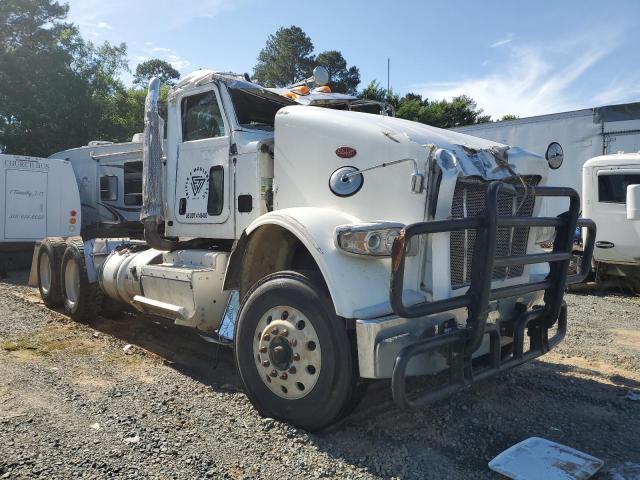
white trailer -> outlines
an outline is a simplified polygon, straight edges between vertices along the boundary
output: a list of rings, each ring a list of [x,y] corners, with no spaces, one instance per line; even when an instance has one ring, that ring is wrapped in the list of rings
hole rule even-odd
[[[517,145],[546,157],[550,167],[549,185],[570,187],[581,193],[582,185],[582,169],[585,162],[593,157],[620,152],[640,152],[640,103],[625,104],[604,106],[574,111],[454,128],[454,130],[509,145]],[[549,201],[545,206],[545,215],[556,215],[563,211],[563,206],[554,201]]]
[[[628,281],[633,289],[640,292],[640,154],[617,154],[594,157],[584,164],[583,175],[583,214],[594,220],[598,226],[598,231],[593,258],[595,263],[598,279],[603,281],[607,277],[618,277]]]
[[[261,413],[314,431],[348,414],[363,394],[368,380],[391,378],[393,399],[403,408],[441,399],[474,383],[542,355],[561,341],[566,332],[567,309],[563,299],[566,284],[582,281],[590,264],[596,225],[586,219],[579,220],[580,200],[573,188],[547,187],[548,166],[543,158],[522,149],[387,116],[298,105],[280,95],[233,76],[200,69],[179,82],[168,94],[168,125],[165,145],[158,110],[159,80],[151,80],[145,110],[142,211],[145,241],[69,238],[60,265],[61,301],[70,317],[90,322],[98,314],[104,297],[194,329],[210,340],[231,345],[248,397]],[[406,376],[446,372],[446,381],[417,397],[407,394]],[[567,277],[575,228],[588,228],[583,259],[578,274]],[[540,217],[542,197],[568,198],[566,216]],[[555,233],[554,251],[546,253],[539,245]]]
[[[23,254],[32,249],[35,242],[45,237],[58,237],[78,235],[81,227],[81,215],[80,200],[72,166],[68,161],[23,156],[0,154],[0,271],[20,263],[18,260],[31,257]]]

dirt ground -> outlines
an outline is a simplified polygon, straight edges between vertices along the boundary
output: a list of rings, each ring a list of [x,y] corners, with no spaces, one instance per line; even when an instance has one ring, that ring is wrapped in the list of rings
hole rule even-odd
[[[99,318],[89,325],[76,324],[58,312],[47,310],[40,302],[37,290],[24,286],[26,275],[23,271],[0,283],[0,478],[353,478],[500,479],[486,465],[499,452],[528,437],[540,436],[577,448],[605,460],[605,467],[596,478],[621,480],[640,479],[640,298],[613,293],[584,293],[567,296],[570,328],[565,342],[545,357],[484,382],[449,399],[420,410],[400,411],[392,403],[388,382],[375,382],[354,414],[322,433],[311,434],[257,415],[246,398],[234,367],[231,351],[203,341],[192,332],[152,318],[126,313],[115,319]]]

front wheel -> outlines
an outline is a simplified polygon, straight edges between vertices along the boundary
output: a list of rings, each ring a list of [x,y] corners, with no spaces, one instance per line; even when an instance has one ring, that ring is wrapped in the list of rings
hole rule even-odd
[[[254,286],[243,302],[236,328],[235,358],[248,397],[262,415],[275,418],[311,431],[318,430],[338,420],[358,395],[358,378],[350,343],[344,323],[336,316],[333,306],[323,287],[297,272],[282,272],[265,277]]]

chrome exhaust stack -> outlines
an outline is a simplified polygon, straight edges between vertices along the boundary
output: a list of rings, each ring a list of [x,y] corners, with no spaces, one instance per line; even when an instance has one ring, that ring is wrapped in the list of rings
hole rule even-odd
[[[166,239],[158,231],[158,227],[164,220],[163,179],[163,167],[162,160],[163,152],[164,120],[159,116],[158,105],[160,86],[160,81],[156,76],[149,81],[148,92],[145,102],[144,137],[143,144],[143,203],[140,218],[144,225],[144,237],[149,246],[158,250],[170,251],[178,247],[178,242]]]

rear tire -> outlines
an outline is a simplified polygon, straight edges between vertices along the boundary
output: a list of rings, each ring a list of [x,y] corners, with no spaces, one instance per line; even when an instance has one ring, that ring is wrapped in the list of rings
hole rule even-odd
[[[333,305],[325,289],[298,272],[280,272],[263,278],[249,291],[243,300],[236,328],[235,358],[248,398],[262,415],[287,422],[310,431],[319,430],[340,419],[352,406],[359,393],[357,369],[344,322],[336,316]]]
[[[62,303],[62,297],[60,275],[61,264],[66,245],[65,241],[61,238],[57,237],[44,238],[39,247],[37,257],[37,276],[38,286],[42,300],[47,307],[52,308],[59,307]]]
[[[102,303],[102,296],[97,282],[89,283],[84,253],[84,242],[78,238],[67,241],[67,247],[63,255],[60,276],[63,304],[65,311],[73,320],[81,322],[89,322],[97,317]]]

